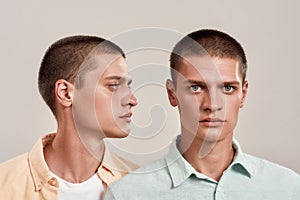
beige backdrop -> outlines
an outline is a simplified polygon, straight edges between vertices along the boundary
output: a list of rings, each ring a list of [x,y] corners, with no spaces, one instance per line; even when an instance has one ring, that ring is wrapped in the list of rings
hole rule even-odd
[[[300,5],[299,1],[260,1],[235,1],[231,0],[223,1],[212,0],[202,1],[197,0],[178,3],[171,1],[161,1],[155,0],[142,2],[137,0],[120,2],[112,1],[54,1],[45,2],[29,0],[25,1],[2,1],[0,12],[0,23],[1,31],[0,44],[2,79],[0,79],[1,91],[0,107],[1,112],[0,141],[0,162],[6,160],[24,152],[29,151],[38,138],[46,133],[55,131],[55,120],[39,95],[37,87],[37,75],[39,64],[44,53],[49,44],[61,37],[76,34],[93,34],[109,38],[125,31],[141,27],[158,27],[176,30],[184,34],[200,28],[216,28],[229,33],[239,40],[245,48],[249,62],[248,79],[250,83],[249,92],[245,107],[241,112],[239,124],[235,134],[246,152],[278,163],[291,168],[300,174],[299,148],[300,144],[300,106],[299,102],[300,92],[298,85],[300,70],[299,63],[300,27],[299,20],[300,16],[299,11]],[[142,114],[137,106],[136,112]]]

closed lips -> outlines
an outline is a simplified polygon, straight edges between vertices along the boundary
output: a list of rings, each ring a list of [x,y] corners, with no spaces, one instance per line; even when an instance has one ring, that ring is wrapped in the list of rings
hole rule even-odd
[[[132,115],[131,111],[130,113],[128,113],[124,115],[120,116],[120,118],[130,118]]]
[[[226,121],[218,118],[206,118],[202,120],[199,121],[202,122],[224,122]]]

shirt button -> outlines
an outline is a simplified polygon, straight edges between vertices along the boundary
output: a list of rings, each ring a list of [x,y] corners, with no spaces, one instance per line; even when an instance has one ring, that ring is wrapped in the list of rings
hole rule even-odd
[[[53,186],[58,187],[58,180],[57,182],[56,178],[52,177],[48,182],[49,184]]]

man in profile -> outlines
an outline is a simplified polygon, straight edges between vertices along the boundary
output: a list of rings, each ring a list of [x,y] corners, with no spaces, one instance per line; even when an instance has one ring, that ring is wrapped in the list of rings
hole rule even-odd
[[[105,199],[109,200],[114,199],[119,200],[170,199],[230,199],[234,200],[241,199],[286,199],[292,200],[300,199],[300,176],[291,170],[265,160],[251,156],[243,152],[237,141],[233,139],[234,132],[238,119],[239,110],[244,106],[248,88],[248,83],[246,79],[247,63],[246,56],[242,47],[236,40],[227,34],[216,30],[199,30],[189,34],[177,43],[171,54],[170,63],[172,80],[167,80],[166,86],[170,105],[178,107],[181,125],[181,133],[171,145],[169,153],[163,158],[146,166],[141,168],[109,186]]]
[[[57,124],[57,133],[48,134],[39,140],[30,152],[15,158],[0,165],[0,199],[10,200],[15,199],[28,199],[32,200],[39,199],[82,199],[99,200],[110,183],[122,177],[129,171],[136,169],[136,165],[130,163],[107,150],[103,142],[103,138],[122,138],[128,135],[132,112],[131,108],[138,104],[130,89],[131,78],[128,73],[128,67],[125,61],[125,56],[121,48],[109,41],[95,36],[70,36],[62,39],[51,45],[44,56],[39,70],[38,85],[40,93],[56,118]]]

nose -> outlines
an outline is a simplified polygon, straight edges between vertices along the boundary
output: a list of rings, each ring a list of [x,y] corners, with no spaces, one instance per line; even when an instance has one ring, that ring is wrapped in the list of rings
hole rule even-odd
[[[121,102],[122,106],[128,106],[133,107],[137,105],[138,103],[137,99],[136,98],[130,88],[127,88],[126,91],[124,89],[122,93],[123,93]]]
[[[210,113],[210,112],[214,112],[219,111],[223,109],[225,100],[224,99],[225,97],[223,93],[212,89],[204,95],[203,103],[202,104],[203,110]]]
[[[136,98],[132,92],[131,93],[129,100],[129,105],[132,107],[136,106],[138,103],[137,99]]]

